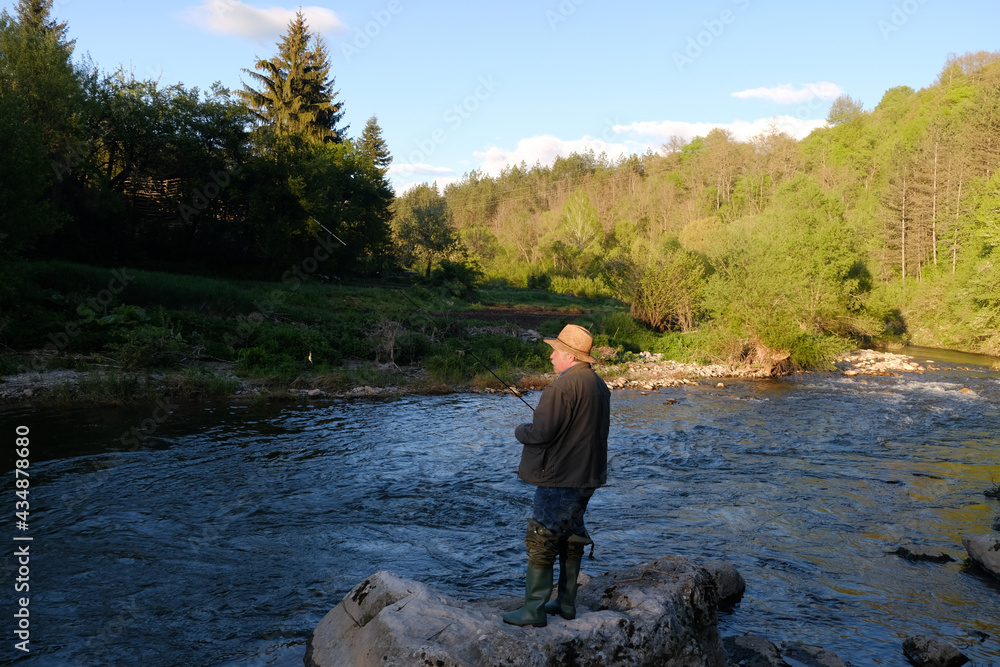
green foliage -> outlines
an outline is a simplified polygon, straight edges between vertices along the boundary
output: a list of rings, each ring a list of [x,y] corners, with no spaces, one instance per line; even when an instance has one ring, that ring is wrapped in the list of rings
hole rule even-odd
[[[22,365],[14,358],[7,356],[2,356],[0,359],[0,376],[11,375],[20,372]]]
[[[552,278],[546,273],[532,273],[528,276],[526,285],[527,289],[548,290],[552,284]]]
[[[178,368],[187,346],[179,334],[175,334],[165,328],[146,324],[137,326],[121,326],[115,335],[116,342],[109,345],[121,367],[125,370],[172,368]]]
[[[608,291],[599,278],[583,277],[575,277],[555,276],[549,288],[552,291],[560,294],[590,298],[597,298],[608,295]]]
[[[749,360],[756,350],[786,351],[797,360],[819,360],[839,345],[895,340],[944,341],[978,351],[997,350],[998,139],[1000,132],[1000,53],[983,52],[950,56],[934,85],[918,91],[903,85],[889,90],[871,112],[846,95],[831,106],[830,125],[800,142],[773,130],[741,142],[719,129],[686,142],[672,137],[664,151],[614,160],[590,151],[558,157],[551,166],[512,165],[493,177],[474,170],[439,194],[436,186],[421,185],[395,200],[384,175],[391,158],[374,115],[357,142],[346,141],[327,51],[298,14],[270,59],[259,61],[243,90],[233,96],[218,83],[206,92],[139,79],[124,70],[106,76],[72,63],[66,25],[50,17],[50,0],[19,0],[16,21],[4,12],[0,18],[0,141],[6,151],[0,169],[0,320],[24,323],[1,334],[6,345],[45,345],[58,338],[61,353],[117,345],[116,353],[165,350],[234,359],[242,349],[259,347],[283,374],[312,371],[302,352],[320,354],[324,362],[377,356],[355,303],[377,304],[412,343],[407,359],[443,352],[418,342],[434,340],[448,323],[402,311],[391,299],[344,295],[345,304],[316,289],[319,282],[401,267],[418,271],[438,286],[423,297],[453,311],[455,297],[511,284],[533,288],[526,300],[561,307],[564,299],[600,303],[613,293],[644,323],[641,345],[682,351],[692,338],[707,356]],[[166,269],[169,273],[143,272],[94,306],[86,305],[109,287],[100,269],[19,268],[43,258]],[[180,273],[262,279],[267,284],[201,283]],[[146,307],[149,322],[114,322],[119,306]],[[690,332],[689,337],[660,336],[649,328]],[[334,315],[308,303],[314,296]],[[287,319],[299,331],[281,330]]]
[[[323,42],[309,31],[304,16],[300,10],[289,24],[287,32],[278,46],[278,56],[257,61],[255,71],[244,69],[259,89],[244,84],[243,90],[238,93],[239,97],[252,112],[257,122],[279,137],[298,135],[317,142],[343,141],[343,131],[335,127],[343,114],[341,103],[333,101],[339,93],[333,91],[334,80],[329,77],[329,54]]]
[[[0,15],[0,144],[5,148],[0,164],[0,211],[0,266],[23,256],[40,239],[51,234],[64,220],[55,204],[56,196],[53,166],[56,160],[78,141],[82,131],[82,116],[88,105],[86,90],[87,74],[73,65],[70,59],[71,47],[62,40],[66,25],[57,25],[49,16],[48,3],[22,3],[17,7],[20,23],[11,19],[5,9]]]
[[[228,397],[236,392],[240,384],[239,380],[233,377],[220,375],[205,367],[193,367],[184,369],[176,380],[177,384],[176,392],[186,396]]]
[[[841,95],[834,100],[828,113],[827,122],[834,126],[851,121],[860,116],[863,111],[863,107],[862,103],[846,95]]]
[[[387,144],[382,136],[382,130],[377,121],[377,116],[373,115],[368,120],[358,142],[358,149],[363,156],[371,161],[374,166],[384,174],[393,160]]]
[[[484,275],[476,262],[466,261],[457,262],[445,259],[440,262],[436,268],[432,270],[429,280],[429,284],[444,287],[451,296],[472,300],[476,287],[482,283]]]
[[[436,381],[448,384],[456,384],[471,376],[492,377],[491,371],[509,385],[514,381],[515,369],[526,369],[542,372],[552,369],[548,359],[551,349],[543,343],[525,343],[511,336],[481,335],[459,341],[453,339],[447,340],[432,354],[423,360],[423,365]]]
[[[866,314],[863,272],[858,267],[862,259],[854,243],[855,238],[843,218],[843,206],[836,200],[825,195],[815,182],[800,175],[779,188],[774,206],[765,215],[746,219],[729,230],[713,261],[716,271],[708,280],[705,290],[705,307],[715,322],[738,338],[760,342],[771,349],[789,351],[793,357],[814,363],[818,354],[834,349],[839,345],[823,346],[816,342],[825,336],[845,339],[878,334],[878,322]]]
[[[446,258],[461,251],[461,244],[458,236],[451,224],[446,200],[439,194],[435,185],[429,186],[425,184],[414,187],[395,200],[393,207],[393,223],[395,239],[401,265],[409,267],[415,267],[421,264],[425,265],[425,275],[430,278],[433,262],[439,258]]]
[[[654,329],[660,331],[679,329],[683,331],[689,330],[695,325],[696,313],[699,308],[700,294],[706,270],[703,260],[695,253],[682,249],[676,239],[664,239],[658,253],[636,258],[629,255],[621,255],[616,259],[604,263],[601,273],[602,279],[616,297],[629,304],[631,315]]]
[[[541,243],[551,255],[557,275],[592,277],[591,273],[600,254],[605,235],[599,220],[596,209],[583,189],[579,187],[566,201],[561,210],[556,228],[548,235],[542,239]]]

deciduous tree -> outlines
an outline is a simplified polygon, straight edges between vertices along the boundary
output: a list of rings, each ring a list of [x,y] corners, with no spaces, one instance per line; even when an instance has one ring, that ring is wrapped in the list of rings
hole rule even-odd
[[[425,264],[425,276],[430,277],[434,261],[439,258],[447,257],[461,248],[459,238],[451,224],[446,201],[438,192],[436,185],[421,184],[413,188],[397,198],[393,205],[395,238],[402,263],[407,266]]]

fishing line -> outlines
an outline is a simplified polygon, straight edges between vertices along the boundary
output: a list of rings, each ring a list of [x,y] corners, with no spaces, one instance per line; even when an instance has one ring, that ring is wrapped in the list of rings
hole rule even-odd
[[[519,398],[533,412],[535,408],[530,405],[519,391],[501,378],[484,362],[470,349],[463,344],[460,340],[455,339],[455,342],[468,354],[485,369],[515,396]],[[406,298],[417,309],[433,321],[433,316],[425,310],[402,289],[389,285],[390,288],[396,291]],[[334,234],[315,218],[309,218],[344,246],[348,247],[344,241]]]

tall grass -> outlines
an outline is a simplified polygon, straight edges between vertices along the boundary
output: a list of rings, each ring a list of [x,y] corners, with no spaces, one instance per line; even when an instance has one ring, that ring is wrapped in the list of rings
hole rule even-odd
[[[260,289],[266,285],[258,283],[240,283],[226,280],[128,268],[104,268],[62,261],[46,261],[25,264],[26,277],[39,286],[68,295],[77,295],[83,303],[93,298],[100,301],[102,292],[108,291],[120,302],[146,307],[159,306],[174,309],[198,310],[209,309],[225,313],[250,313],[260,295],[255,293],[254,288]]]

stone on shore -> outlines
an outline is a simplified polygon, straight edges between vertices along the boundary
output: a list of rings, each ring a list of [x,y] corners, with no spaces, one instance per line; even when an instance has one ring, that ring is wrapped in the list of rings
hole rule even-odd
[[[1000,536],[993,534],[981,534],[977,535],[962,535],[962,542],[971,559],[994,576],[1000,578]]]
[[[917,667],[959,667],[970,660],[949,643],[926,636],[914,636],[906,639],[903,643],[903,651],[908,660]]]
[[[717,585],[709,571],[692,560],[674,556],[593,577],[581,585],[577,599],[578,618],[570,621],[551,615],[545,628],[522,628],[502,623],[501,615],[522,605],[522,597],[469,601],[452,598],[425,584],[409,580],[387,571],[378,571],[357,586],[319,622],[308,643],[305,664],[311,667],[378,667],[428,665],[435,667],[580,665],[597,667],[651,664],[667,666],[726,666],[727,659],[717,627]]]

